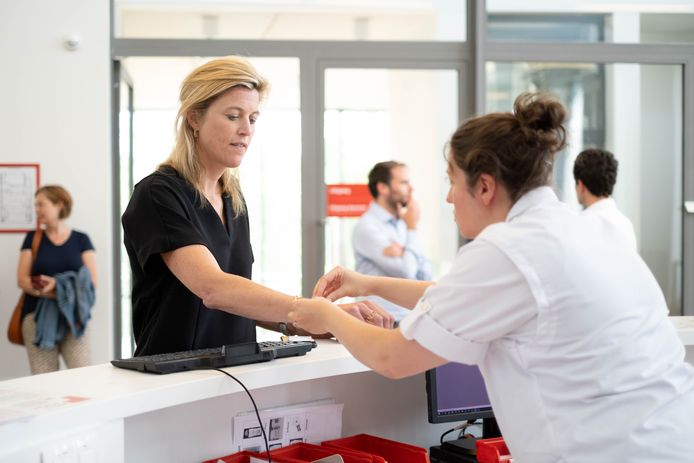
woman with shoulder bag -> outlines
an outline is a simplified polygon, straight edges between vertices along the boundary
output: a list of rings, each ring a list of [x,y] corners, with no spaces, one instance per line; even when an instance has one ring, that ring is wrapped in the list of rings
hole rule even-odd
[[[72,197],[62,186],[48,185],[37,189],[34,204],[38,222],[44,228],[32,265],[32,242],[36,232],[32,231],[27,234],[21,249],[17,273],[18,285],[25,293],[21,327],[32,375],[59,370],[59,357],[61,354],[68,368],[87,366],[90,361],[89,333],[87,323],[94,300],[94,288],[96,280],[96,267],[94,247],[86,234],[70,228],[65,222],[71,213]]]

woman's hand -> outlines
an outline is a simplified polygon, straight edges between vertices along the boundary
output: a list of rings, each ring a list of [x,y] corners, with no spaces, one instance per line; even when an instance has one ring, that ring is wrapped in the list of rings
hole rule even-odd
[[[32,276],[31,279],[32,290],[30,294],[37,297],[54,297],[54,293],[56,285],[56,281],[55,278],[45,275],[39,275],[35,276]]]
[[[56,286],[56,282],[55,278],[45,275],[40,275],[40,291],[41,295],[45,296],[51,293],[55,290]]]
[[[340,266],[337,266],[320,278],[314,287],[313,294],[314,297],[324,297],[332,301],[335,301],[343,297],[356,297],[366,295],[365,287],[365,276]]]

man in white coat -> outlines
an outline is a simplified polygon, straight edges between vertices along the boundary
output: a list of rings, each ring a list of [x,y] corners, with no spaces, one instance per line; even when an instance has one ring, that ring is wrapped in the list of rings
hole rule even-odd
[[[604,221],[606,226],[612,228],[617,239],[623,242],[632,249],[637,250],[637,243],[633,225],[629,219],[618,209],[614,200],[611,196],[616,182],[618,167],[618,162],[612,153],[606,150],[591,148],[582,151],[576,158],[573,171],[578,202],[585,208],[584,213],[588,215],[595,215]]]

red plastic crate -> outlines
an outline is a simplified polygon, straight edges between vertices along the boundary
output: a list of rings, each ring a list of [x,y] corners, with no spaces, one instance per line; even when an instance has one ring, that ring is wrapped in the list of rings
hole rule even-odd
[[[477,459],[479,463],[489,463],[512,462],[512,458],[503,438],[502,436],[497,438],[481,439],[476,441],[477,453]]]
[[[250,463],[250,457],[252,456],[257,457],[261,454],[245,451],[242,452],[236,453],[223,457],[207,460],[202,463],[217,463],[221,460],[225,463]]]
[[[353,436],[337,439],[322,442],[322,445],[327,447],[352,449],[371,454],[375,457],[381,457],[373,459],[374,463],[429,463],[429,457],[426,449],[408,444],[379,437],[366,434],[359,434]]]
[[[333,455],[337,454],[341,456],[345,463],[372,463],[373,459],[370,455],[360,452],[352,450],[326,447],[305,443],[298,443],[282,448],[271,450],[271,455],[273,463],[306,463]],[[267,453],[262,453],[257,456],[263,458]]]

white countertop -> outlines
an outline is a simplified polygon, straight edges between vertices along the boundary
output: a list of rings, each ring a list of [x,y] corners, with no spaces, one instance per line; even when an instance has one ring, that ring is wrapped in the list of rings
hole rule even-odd
[[[0,382],[0,449],[7,448],[31,435],[53,432],[58,428],[71,429],[97,419],[102,422],[119,419],[169,407],[242,391],[240,386],[215,370],[200,370],[167,375],[146,374],[116,368],[108,364],[94,366],[4,381]],[[370,370],[352,357],[342,345],[332,340],[321,340],[318,347],[304,356],[275,360],[270,362],[233,367],[225,369],[244,383],[249,390],[353,373],[364,372]],[[670,317],[684,345],[694,347],[694,317]],[[68,397],[78,397],[86,400],[71,402]]]
[[[669,317],[675,327],[681,340],[685,346],[694,346],[694,316],[680,316],[676,317]]]
[[[115,368],[110,363],[4,381],[0,382],[0,449],[6,449],[19,440],[25,440],[27,435],[55,431],[56,427],[68,429],[96,420],[105,422],[195,401],[243,391],[239,385],[215,370],[199,370],[166,375],[148,374]],[[368,371],[369,369],[352,357],[342,345],[332,340],[320,340],[318,347],[304,356],[279,359],[268,362],[225,368],[251,390],[302,381]],[[72,403],[68,397],[86,398]]]

